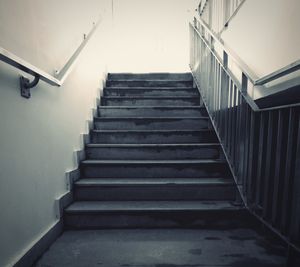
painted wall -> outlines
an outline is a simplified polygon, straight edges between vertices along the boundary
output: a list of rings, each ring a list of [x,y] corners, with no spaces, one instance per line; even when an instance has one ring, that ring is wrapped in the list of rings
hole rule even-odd
[[[0,266],[11,266],[52,226],[56,223],[54,200],[66,192],[65,172],[76,167],[73,151],[80,149],[82,145],[80,134],[87,132],[87,120],[92,118],[91,110],[96,104],[96,98],[100,92],[104,75],[106,71],[108,34],[111,23],[109,18],[111,14],[110,1],[47,0],[0,0],[0,45],[50,73],[61,67],[83,39],[83,34],[88,32],[100,13],[103,17],[103,22],[81,55],[75,67],[62,87],[54,87],[41,82],[32,91],[32,98],[28,100],[20,97],[19,88],[19,71],[0,61],[0,201],[1,209],[0,232]]]
[[[60,69],[82,41],[84,34],[89,32],[100,13],[104,17],[101,25],[81,55],[75,67],[62,87],[53,87],[41,82],[32,91],[32,97],[29,101],[19,96],[19,71],[5,64],[0,61],[0,201],[1,209],[0,232],[0,266],[10,266],[15,262],[46,232],[56,223],[55,200],[66,192],[65,172],[77,167],[72,151],[82,148],[80,134],[87,132],[87,120],[92,118],[91,109],[96,105],[95,101],[101,90],[103,77],[107,71],[153,72],[164,71],[168,72],[188,71],[189,55],[189,32],[188,23],[191,19],[199,0],[151,0],[84,0],[0,0],[0,46],[12,52],[51,74]]]
[[[114,0],[113,33],[114,40],[111,46],[114,52],[111,61],[110,70],[113,71],[145,72],[154,71],[172,72],[189,71],[189,31],[188,22],[191,21],[200,0]]]
[[[300,0],[246,0],[235,17],[231,21],[228,28],[223,33],[221,37],[225,42],[250,68],[258,77],[262,77],[299,59],[300,59],[300,18],[298,13],[300,9]]]

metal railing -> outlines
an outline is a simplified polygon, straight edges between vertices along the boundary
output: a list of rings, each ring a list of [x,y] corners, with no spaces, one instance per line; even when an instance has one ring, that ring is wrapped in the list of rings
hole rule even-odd
[[[64,66],[60,71],[56,71],[56,75],[52,76],[39,68],[34,66],[25,60],[6,50],[0,47],[0,60],[12,66],[33,76],[34,76],[34,80],[31,82],[23,76],[20,77],[21,96],[27,98],[31,98],[30,89],[38,84],[39,80],[41,80],[51,85],[56,86],[61,86],[71,71],[78,57],[88,42],[99,25],[101,21],[101,18],[95,23],[93,23],[93,27],[89,33],[90,34],[84,35],[84,39],[80,45],[69,59]]]
[[[246,0],[202,0],[199,4],[199,9],[198,7],[200,17],[204,20],[215,33],[219,34],[223,31],[225,27],[227,27],[229,22],[234,16],[238,10],[245,1]]]
[[[201,21],[194,21],[194,25],[190,23],[190,36],[191,40],[190,61],[191,70],[217,134],[229,164],[236,183],[245,204],[252,213],[266,225],[279,235],[293,248],[299,251],[300,243],[300,117],[300,104],[289,105],[264,109],[260,109],[247,93],[249,79],[254,83],[261,84],[276,79],[280,75],[291,72],[295,69],[295,65],[278,72],[263,79],[255,79],[249,74],[248,70],[238,59],[232,58],[225,46],[221,46],[223,54],[220,58],[213,46],[213,42],[218,42]],[[228,60],[235,60],[240,69],[242,79],[236,79],[228,67]]]

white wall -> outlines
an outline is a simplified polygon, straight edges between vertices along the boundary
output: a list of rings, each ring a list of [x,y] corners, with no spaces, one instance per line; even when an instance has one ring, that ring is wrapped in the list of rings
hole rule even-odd
[[[87,0],[0,0],[0,46],[12,52],[51,74],[60,69],[78,46],[83,39],[83,34],[89,32],[93,22],[98,19],[99,13],[103,15],[104,21],[81,55],[76,66],[62,87],[53,87],[41,82],[32,91],[32,97],[29,101],[19,96],[19,78],[20,72],[0,61],[0,199],[1,207],[0,234],[0,266],[10,266],[15,262],[49,229],[56,223],[54,200],[66,192],[65,172],[76,167],[76,163],[73,157],[73,151],[81,148],[80,133],[87,132],[86,120],[91,119],[91,108],[95,106],[95,100],[100,91],[102,78],[107,69],[111,71],[150,72],[167,71],[188,71],[189,43],[188,21],[191,20],[198,2],[194,0]],[[111,26],[115,29],[111,35]],[[114,21],[111,20],[112,10]],[[112,62],[107,68],[108,61]]]
[[[19,71],[0,61],[0,204],[1,209],[0,232],[0,266],[10,266],[15,262],[56,222],[54,200],[66,192],[65,172],[76,167],[76,163],[73,156],[73,151],[81,148],[80,133],[87,132],[86,120],[91,119],[91,108],[95,107],[95,101],[101,89],[103,75],[106,71],[107,51],[106,43],[110,24],[109,19],[105,20],[105,16],[109,16],[111,11],[107,6],[111,1],[37,0],[0,0],[0,45],[21,57],[51,73],[57,66],[61,66],[82,41],[83,33],[89,31],[94,20],[101,12],[104,17],[103,22],[81,55],[76,66],[62,87],[54,87],[41,82],[32,91],[32,98],[28,100],[20,97],[19,88]]]
[[[199,2],[199,0],[114,0],[113,34],[114,40],[112,44],[112,48],[114,52],[110,66],[110,70],[118,72],[122,71],[137,72],[157,72],[161,71],[166,72],[180,72],[189,71],[189,31],[188,22],[191,21]]]
[[[246,0],[236,15],[231,21],[227,30],[224,31],[221,37],[225,42],[250,68],[259,78],[266,75],[299,59],[300,57],[300,15],[299,17],[300,4],[300,0]]]

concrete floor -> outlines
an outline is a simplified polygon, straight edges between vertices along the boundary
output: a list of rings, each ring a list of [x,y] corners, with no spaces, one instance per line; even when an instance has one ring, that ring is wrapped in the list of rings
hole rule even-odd
[[[126,230],[97,230],[75,231],[66,231],[50,248],[36,264],[35,267],[80,267],[84,266],[91,267],[97,266],[110,267],[195,267],[210,266],[255,267],[275,267],[284,266],[285,256],[283,248],[279,246],[271,245],[271,241],[265,239],[253,230],[247,229],[223,230],[175,229],[142,229]]]

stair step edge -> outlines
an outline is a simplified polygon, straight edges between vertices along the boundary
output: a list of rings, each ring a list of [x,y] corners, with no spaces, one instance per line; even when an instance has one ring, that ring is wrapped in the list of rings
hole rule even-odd
[[[149,211],[157,212],[182,211],[207,211],[230,210],[242,210],[245,208],[242,206],[238,206],[234,205],[229,201],[79,201],[75,202],[65,209],[65,213],[77,213],[118,212],[134,211],[138,212]]]
[[[199,160],[84,160],[80,163],[85,164],[132,164],[130,165],[137,164],[185,164],[193,164],[212,163],[226,163],[226,161],[221,159],[216,160],[210,159],[201,159]]]
[[[147,147],[163,147],[161,148],[168,147],[186,147],[184,146],[191,147],[207,147],[207,146],[211,147],[216,146],[216,147],[220,147],[220,144],[218,143],[199,143],[175,144],[131,144],[100,144],[90,143],[85,145],[88,148],[107,148],[111,147],[118,148],[118,147],[127,148]]]
[[[105,178],[107,179],[99,178],[82,178],[74,183],[75,185],[81,187],[105,186],[150,186],[173,185],[188,185],[186,186],[195,185],[206,185],[211,186],[220,185],[231,186],[235,185],[234,180],[227,178],[193,178],[195,179],[187,178],[181,178],[183,179],[177,178],[171,179],[157,178],[153,179],[137,178],[127,179],[125,178],[121,179]]]

